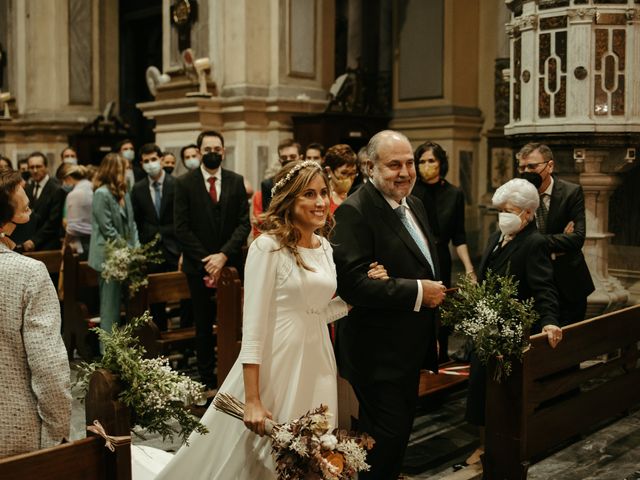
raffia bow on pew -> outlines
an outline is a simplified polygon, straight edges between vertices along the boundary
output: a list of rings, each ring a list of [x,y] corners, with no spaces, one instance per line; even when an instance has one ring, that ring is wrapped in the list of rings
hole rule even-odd
[[[107,434],[103,426],[98,420],[94,420],[92,425],[86,427],[87,430],[100,436],[105,440],[105,447],[109,449],[111,452],[115,452],[115,449],[117,446],[126,445],[131,443],[131,436],[112,436]]]

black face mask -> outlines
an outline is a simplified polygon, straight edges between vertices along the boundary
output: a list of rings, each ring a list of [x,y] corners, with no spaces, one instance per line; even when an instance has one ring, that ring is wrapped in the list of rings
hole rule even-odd
[[[525,172],[527,171],[520,173],[519,177],[528,181],[535,186],[536,189],[538,190],[542,184],[542,178],[540,174],[536,172]]]
[[[206,168],[210,170],[214,170],[218,168],[222,161],[222,155],[217,152],[206,152],[202,157],[202,162]]]
[[[25,182],[28,182],[30,178],[30,172],[28,171],[22,171],[21,174],[21,176]]]
[[[162,168],[167,174],[171,175],[174,170],[174,167],[166,166]]]

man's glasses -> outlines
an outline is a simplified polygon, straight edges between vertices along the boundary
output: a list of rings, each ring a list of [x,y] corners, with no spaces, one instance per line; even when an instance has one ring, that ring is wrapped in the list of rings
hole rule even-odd
[[[518,166],[518,171],[520,172],[529,171],[533,171],[537,169],[540,165],[543,165],[549,163],[549,161],[543,161],[545,162],[529,163],[524,164]]]
[[[279,158],[282,162],[293,161],[298,160],[299,158],[299,154],[293,154],[289,155],[280,155]]]

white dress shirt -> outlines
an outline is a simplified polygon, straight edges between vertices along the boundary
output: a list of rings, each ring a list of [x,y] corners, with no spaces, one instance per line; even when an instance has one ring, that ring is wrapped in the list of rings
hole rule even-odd
[[[220,166],[212,176],[201,163],[200,168],[204,179],[204,183],[206,191],[209,192],[210,186],[208,179],[213,176],[215,179],[215,185],[217,196],[218,202],[221,197],[221,168]]]

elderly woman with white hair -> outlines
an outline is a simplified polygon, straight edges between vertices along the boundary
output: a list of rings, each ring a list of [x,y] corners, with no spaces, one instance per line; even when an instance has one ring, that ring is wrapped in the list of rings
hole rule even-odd
[[[562,331],[559,327],[559,311],[558,296],[553,277],[551,258],[545,239],[536,229],[535,214],[539,204],[539,196],[535,187],[526,180],[518,178],[509,181],[497,189],[492,200],[494,207],[500,210],[499,217],[499,230],[490,237],[480,265],[479,279],[481,283],[489,270],[498,275],[513,275],[518,282],[518,299],[523,300],[534,297],[534,308],[539,315],[539,321],[533,328],[531,333],[546,332],[550,346],[555,348],[562,338]],[[466,418],[468,422],[480,427],[482,441],[485,411],[486,371],[475,354],[472,353],[467,403]],[[483,440],[480,447],[464,463],[455,465],[454,470],[478,462],[483,451]]]

